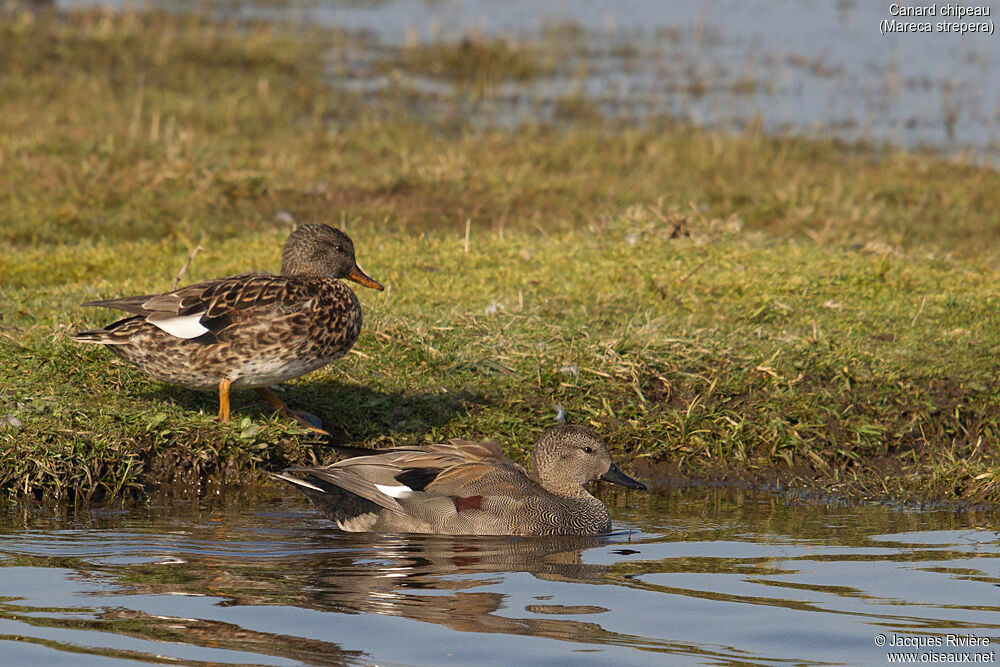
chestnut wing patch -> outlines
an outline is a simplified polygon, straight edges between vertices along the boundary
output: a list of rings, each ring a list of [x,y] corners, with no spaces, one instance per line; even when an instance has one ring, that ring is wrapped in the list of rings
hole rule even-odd
[[[474,496],[462,497],[452,497],[457,512],[469,510],[480,510],[482,507],[483,495],[472,495]]]

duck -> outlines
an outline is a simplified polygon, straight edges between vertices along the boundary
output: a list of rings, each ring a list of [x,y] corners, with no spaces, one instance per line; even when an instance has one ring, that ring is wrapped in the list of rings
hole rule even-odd
[[[530,471],[506,457],[497,443],[457,440],[421,447],[389,448],[318,467],[291,467],[271,475],[296,487],[343,532],[429,533],[443,535],[596,535],[610,533],[612,525],[607,508],[583,486],[599,479],[642,491],[647,485],[626,475],[613,461],[604,439],[592,428],[580,425],[560,424],[545,430],[532,449]]]
[[[360,335],[363,314],[357,297],[342,278],[379,291],[385,288],[357,265],[353,241],[342,231],[325,224],[298,225],[284,243],[280,275],[248,273],[196,283],[169,292],[86,302],[81,306],[110,308],[133,314],[103,328],[80,331],[71,336],[79,343],[102,345],[155,380],[197,390],[218,391],[219,409],[216,419],[223,423],[230,420],[229,389],[254,389],[283,416],[293,418],[312,431],[327,433],[317,418],[305,412],[291,410],[268,387],[304,375],[346,355]]]

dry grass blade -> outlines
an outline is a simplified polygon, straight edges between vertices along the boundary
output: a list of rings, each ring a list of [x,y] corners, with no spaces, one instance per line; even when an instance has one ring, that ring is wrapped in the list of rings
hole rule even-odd
[[[181,279],[190,267],[195,256],[205,249],[199,245],[191,251],[183,265],[174,279],[171,286],[170,291],[175,290],[178,286]]]

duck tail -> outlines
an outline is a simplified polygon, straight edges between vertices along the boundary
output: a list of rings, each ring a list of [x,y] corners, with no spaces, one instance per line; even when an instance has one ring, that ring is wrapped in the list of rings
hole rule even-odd
[[[268,473],[272,478],[281,480],[290,484],[305,495],[320,511],[336,522],[344,530],[354,531],[362,529],[351,523],[352,527],[347,527],[347,522],[351,522],[364,516],[364,521],[372,524],[383,507],[371,500],[309,473],[320,469],[300,468],[293,467],[281,472]],[[296,477],[294,473],[306,474],[305,478]]]
[[[90,330],[86,330],[74,333],[71,337],[76,342],[92,344],[113,345],[118,345],[127,344],[128,340],[116,335],[113,331],[109,331],[105,329],[94,329]]]
[[[132,316],[114,322],[102,329],[92,329],[76,332],[70,337],[77,342],[91,344],[97,344],[114,346],[119,345],[126,345],[132,342],[132,337],[136,329],[146,319],[141,316]]]
[[[267,474],[272,478],[282,480],[291,484],[303,490],[304,494],[308,490],[322,494],[326,493],[326,490],[302,479],[282,473],[275,472],[271,472]]]

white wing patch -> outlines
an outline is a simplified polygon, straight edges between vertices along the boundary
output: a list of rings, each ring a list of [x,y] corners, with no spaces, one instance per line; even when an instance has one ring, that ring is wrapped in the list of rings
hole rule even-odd
[[[412,489],[404,485],[394,486],[381,485],[376,483],[375,486],[379,491],[394,498],[402,498],[410,495],[413,493]]]
[[[183,316],[151,315],[146,318],[146,321],[154,325],[167,333],[179,338],[188,339],[196,338],[210,331],[200,323],[200,319],[206,313],[200,312],[191,315]]]

